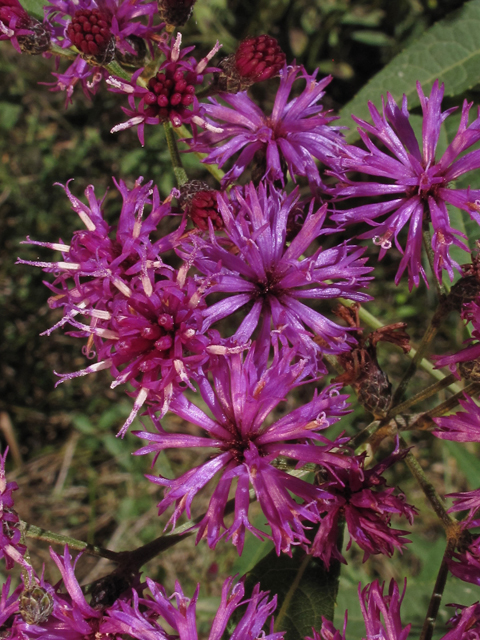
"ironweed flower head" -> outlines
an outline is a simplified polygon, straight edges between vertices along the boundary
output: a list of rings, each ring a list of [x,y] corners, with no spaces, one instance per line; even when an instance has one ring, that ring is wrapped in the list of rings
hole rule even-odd
[[[0,559],[4,558],[7,570],[9,570],[17,563],[30,574],[31,567],[24,557],[26,550],[25,545],[21,543],[20,521],[14,507],[13,491],[17,490],[18,486],[16,482],[7,482],[6,478],[5,465],[8,450],[8,446],[3,456],[0,453]]]
[[[192,222],[194,226],[203,231],[209,231],[209,219],[214,229],[219,230],[223,228],[223,221],[218,208],[217,195],[217,191],[209,187],[208,184],[198,180],[192,180],[185,183],[180,189],[180,203],[187,216]]]
[[[218,92],[237,93],[249,88],[253,84],[276,76],[285,65],[286,57],[275,38],[264,34],[256,37],[248,37],[240,43],[236,52],[223,59],[219,64],[221,71],[217,74],[211,87],[212,92]]]
[[[392,245],[392,239],[403,255],[395,280],[397,285],[404,271],[408,270],[410,288],[419,285],[420,275],[426,280],[421,260],[423,226],[431,224],[433,228],[432,247],[434,254],[434,271],[437,278],[446,270],[451,279],[459,266],[450,256],[450,247],[454,245],[469,251],[461,238],[465,238],[463,233],[451,227],[446,204],[450,204],[464,210],[476,221],[480,222],[480,190],[453,188],[451,183],[462,175],[480,167],[480,157],[476,151],[458,157],[480,139],[480,116],[468,126],[468,117],[472,103],[464,102],[458,131],[440,159],[435,158],[441,125],[454,110],[440,111],[445,87],[436,80],[433,85],[430,96],[426,97],[417,81],[417,89],[423,113],[422,150],[411,126],[405,95],[400,108],[389,93],[381,115],[373,104],[368,103],[373,125],[352,116],[360,126],[359,132],[367,150],[349,146],[339,164],[343,171],[354,171],[380,178],[382,182],[353,182],[338,173],[341,181],[336,193],[341,198],[379,196],[385,196],[385,201],[367,204],[336,213],[333,218],[343,223],[365,221],[375,228],[359,237],[372,239],[381,247],[380,254],[381,259]],[[408,222],[409,228],[405,251],[400,245],[398,234]],[[380,150],[368,135],[378,140],[387,150]]]
[[[139,640],[163,640],[171,635],[166,635],[164,627],[174,628],[175,636],[181,640],[199,640],[196,621],[196,608],[199,590],[199,584],[192,598],[186,597],[179,583],[175,584],[175,592],[171,597],[167,597],[165,590],[162,586],[147,578],[147,584],[151,594],[146,597],[138,598],[135,593],[131,604],[122,602],[116,610],[111,610],[101,628],[104,633],[122,633]],[[225,582],[222,588],[221,602],[208,633],[208,640],[220,640],[225,637],[231,640],[243,640],[247,638],[261,638],[265,640],[281,640],[285,632],[274,632],[272,615],[276,607],[276,596],[269,600],[269,592],[261,591],[259,583],[255,586],[250,597],[245,599],[245,589],[242,582],[235,583],[230,576]],[[231,627],[234,614],[243,605],[248,605],[237,622],[234,630],[227,633],[227,626]],[[265,634],[262,629],[270,617],[270,633]]]
[[[381,553],[392,557],[395,548],[400,550],[410,541],[404,536],[410,532],[391,528],[390,523],[393,514],[403,515],[412,524],[417,511],[413,506],[407,503],[403,494],[396,491],[395,487],[387,487],[386,482],[382,475],[386,469],[406,455],[406,451],[395,451],[383,461],[368,469],[364,469],[365,455],[352,457],[348,468],[336,469],[334,475],[328,470],[322,473],[329,479],[318,486],[334,497],[321,502],[318,507],[322,517],[321,523],[312,546],[312,554],[321,558],[328,567],[332,557],[340,561],[346,562],[337,547],[340,517],[345,519],[350,538],[347,549],[351,546],[353,539],[364,551],[364,562],[372,554]]]
[[[396,582],[392,579],[390,583],[388,593],[384,593],[385,585],[376,580],[362,590],[359,584],[358,593],[366,630],[366,640],[376,639],[381,640],[407,640],[412,625],[403,626],[400,615],[400,609],[405,592],[405,587],[401,596]],[[308,637],[304,640],[345,640],[347,620],[346,614],[342,633],[335,629],[332,622],[322,617],[323,623],[320,633],[314,630],[313,639]]]
[[[142,585],[134,575],[135,586],[124,589],[108,606],[94,607],[88,603],[77,580],[69,550],[65,547],[63,558],[50,549],[50,553],[61,574],[61,580],[55,587],[34,576],[30,585],[21,585],[9,596],[10,580],[2,588],[0,603],[0,625],[8,620],[7,638],[14,640],[92,640],[96,638],[109,638],[119,640],[126,637],[141,640],[165,640],[170,637],[172,628],[178,640],[198,640],[196,608],[200,584],[196,589],[193,598],[186,597],[179,583],[175,584],[175,593],[169,597],[163,587],[149,578]],[[272,615],[276,608],[276,596],[269,598],[269,592],[261,591],[259,584],[255,585],[250,596],[246,598],[243,582],[234,583],[234,579],[230,577],[223,584],[220,604],[211,625],[208,640],[220,640],[225,637],[234,640],[261,638],[265,640],[282,640],[285,632],[274,632]],[[27,614],[27,599],[37,614],[33,617]],[[263,630],[267,623],[271,631],[265,634]],[[44,606],[37,607],[41,598],[44,602]],[[236,612],[235,629],[231,630]],[[230,634],[225,635],[228,624]],[[34,596],[38,601],[33,603]]]
[[[268,180],[286,182],[281,162],[285,162],[292,179],[296,176],[306,176],[312,186],[319,187],[323,185],[315,158],[330,167],[345,144],[337,127],[329,126],[337,117],[322,113],[324,107],[319,103],[324,95],[324,90],[331,80],[331,76],[316,81],[317,72],[309,76],[302,66],[283,67],[280,73],[280,83],[271,114],[267,116],[248,96],[246,92],[235,94],[220,94],[222,103],[212,98],[204,108],[207,122],[217,128],[217,131],[206,131],[196,137],[192,149],[209,154],[204,162],[217,164],[221,167],[232,157],[239,153],[232,166],[223,179],[223,184],[228,184],[237,180],[253,160],[261,156],[264,167],[263,174]],[[305,80],[305,87],[300,95],[289,100],[293,85],[297,79]]]
[[[37,55],[46,52],[50,47],[51,34],[49,25],[40,22],[28,14],[18,0],[0,0],[0,40],[10,40],[17,51],[33,55]]]
[[[250,183],[244,190],[234,189],[232,197],[222,193],[217,196],[219,209],[230,246],[215,237],[212,229],[209,238],[196,237],[181,249],[194,260],[195,267],[212,282],[206,294],[221,293],[229,296],[209,306],[204,313],[204,330],[242,308],[249,309],[231,341],[243,344],[250,338],[258,325],[257,353],[261,355],[270,349],[272,331],[281,333],[291,344],[299,346],[299,353],[315,359],[321,353],[337,353],[349,349],[349,330],[339,326],[317,311],[305,305],[303,301],[307,299],[318,301],[342,296],[359,301],[371,299],[368,295],[358,290],[367,286],[369,278],[365,277],[371,269],[365,265],[366,259],[361,257],[365,250],[346,244],[326,250],[318,249],[309,258],[302,257],[315,239],[333,231],[323,227],[326,214],[326,205],[315,212],[312,204],[300,230],[288,246],[286,239],[290,212],[295,208],[298,198],[297,190],[288,195],[270,186],[261,185],[257,189]]]
[[[159,421],[152,417],[158,433],[135,432],[150,443],[138,451],[137,455],[158,452],[168,448],[193,447],[214,449],[214,456],[173,481],[162,477],[148,476],[151,481],[168,489],[159,505],[159,514],[175,503],[175,508],[170,521],[173,527],[184,510],[191,517],[191,504],[196,494],[217,474],[221,476],[211,498],[207,513],[199,525],[197,542],[205,536],[213,548],[222,536],[231,539],[241,554],[246,528],[259,538],[266,536],[250,523],[248,517],[250,484],[254,489],[258,500],[271,528],[276,551],[290,553],[291,544],[309,544],[304,532],[304,520],[318,522],[317,499],[330,495],[272,465],[276,458],[284,457],[304,463],[313,462],[333,469],[349,465],[345,456],[330,451],[341,442],[332,443],[319,433],[347,413],[346,396],[339,395],[336,387],[330,387],[315,395],[313,400],[270,424],[265,419],[294,387],[311,374],[311,367],[305,359],[292,364],[294,350],[276,351],[271,367],[259,369],[255,363],[255,355],[253,347],[247,355],[212,356],[209,365],[213,386],[205,376],[197,377],[200,393],[213,418],[180,394],[171,401],[170,410],[203,430],[205,437],[166,432]],[[224,522],[224,513],[230,490],[236,480],[234,522],[227,530]],[[301,499],[300,503],[292,499],[292,494]]]
[[[71,244],[26,242],[61,251],[63,260],[51,263],[19,260],[20,263],[39,266],[57,276],[51,288],[55,295],[50,302],[52,307],[64,307],[64,318],[47,332],[69,323],[76,329],[71,335],[88,339],[85,354],[89,357],[97,356],[98,362],[80,371],[61,375],[61,381],[106,369],[110,370],[115,378],[112,387],[129,382],[133,385],[135,401],[133,411],[120,432],[122,436],[146,399],[161,405],[163,414],[167,409],[170,397],[184,385],[188,385],[190,376],[208,357],[205,350],[210,341],[200,332],[202,293],[182,269],[174,277],[172,269],[163,263],[160,255],[174,246],[182,229],[153,241],[151,236],[163,219],[171,213],[169,199],[164,203],[160,202],[158,191],[150,182],[143,186],[141,179],[129,190],[123,182],[117,184],[123,198],[123,205],[115,235],[104,219],[102,209],[103,201],[96,198],[92,186],[86,189],[89,207],[82,203],[65,187],[73,207],[86,226],[86,231],[75,232]],[[80,315],[90,319],[90,325],[78,321]],[[145,207],[151,207],[150,214],[143,219]]]
[[[65,108],[71,103],[75,86],[79,83],[88,99],[95,94],[102,80],[110,75],[103,65],[110,63],[116,56],[129,56],[134,59],[139,57],[139,50],[135,45],[135,41],[142,41],[152,52],[159,33],[164,24],[153,26],[153,17],[156,12],[156,3],[143,1],[131,3],[126,0],[54,0],[45,8],[52,31],[52,41],[61,48],[69,48],[73,46],[79,51],[79,55],[64,72],[55,72],[56,81],[51,84],[51,91],[66,91]],[[137,19],[143,17],[146,25]]]
[[[153,26],[153,17],[156,12],[156,3],[142,0],[134,3],[123,0],[52,0],[47,9],[47,14],[53,26],[55,43],[63,48],[76,47],[82,57],[94,64],[100,65],[107,64],[114,58],[115,50],[135,56],[137,52],[129,39],[133,36],[144,39],[152,52],[154,41],[159,38],[155,35],[162,29],[163,25]],[[140,22],[139,18],[146,18],[147,25]]]
[[[120,131],[134,126],[138,126],[138,137],[143,147],[144,143],[144,124],[155,125],[169,120],[175,128],[185,123],[202,126],[209,126],[201,115],[201,108],[195,94],[196,86],[201,84],[205,73],[211,73],[215,68],[207,67],[208,63],[221,46],[218,42],[208,54],[199,62],[193,57],[188,55],[195,47],[180,48],[182,36],[179,32],[177,37],[168,44],[160,43],[159,47],[166,56],[158,71],[148,82],[147,88],[137,85],[137,80],[144,70],[140,69],[133,74],[131,83],[116,77],[110,77],[107,82],[111,91],[118,93],[126,93],[131,109],[122,107],[125,114],[129,116],[129,120],[112,128],[111,133]]]

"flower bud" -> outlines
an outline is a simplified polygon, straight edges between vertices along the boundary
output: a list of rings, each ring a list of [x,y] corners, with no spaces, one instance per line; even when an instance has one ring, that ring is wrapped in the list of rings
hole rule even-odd
[[[195,226],[203,231],[208,230],[208,218],[212,221],[213,226],[216,230],[223,228],[223,221],[219,213],[216,195],[217,192],[209,187],[206,183],[196,180],[192,180],[183,185],[181,189],[180,204]]]
[[[235,54],[228,56],[221,61],[220,66],[222,70],[216,77],[214,83],[215,90],[233,93],[245,90],[253,84],[276,76],[285,64],[286,58],[276,39],[267,35],[261,35],[256,37],[249,37],[241,42]]]
[[[49,617],[53,610],[54,602],[51,594],[39,585],[35,585],[24,589],[20,597],[20,605],[19,609],[22,617],[25,622],[30,625],[37,625],[46,621]]]
[[[107,64],[113,60],[115,52],[115,39],[111,32],[111,22],[109,16],[97,9],[80,9],[74,13],[72,20],[68,25],[66,29],[66,36],[79,51],[81,56],[86,59],[101,65]]]

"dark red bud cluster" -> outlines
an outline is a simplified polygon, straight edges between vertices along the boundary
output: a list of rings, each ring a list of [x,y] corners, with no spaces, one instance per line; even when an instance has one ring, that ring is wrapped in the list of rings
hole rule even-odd
[[[158,9],[161,19],[169,25],[176,27],[183,26],[189,19],[193,11],[193,6],[196,0],[158,0]]]
[[[83,55],[94,58],[99,62],[107,62],[112,60],[113,56],[108,55],[109,60],[102,60],[112,46],[112,35],[110,29],[111,25],[109,17],[97,9],[90,10],[82,9],[75,12],[71,22],[67,27],[66,34],[69,39]]]
[[[214,228],[218,230],[224,227],[223,220],[219,212],[217,200],[217,191],[210,189],[206,183],[196,180],[191,180],[181,187],[181,192],[180,203],[182,207],[197,228],[204,231],[209,229],[208,220],[211,220]]]
[[[257,82],[271,78],[277,75],[284,65],[286,60],[286,56],[280,47],[276,39],[267,35],[261,35],[257,37],[249,37],[241,42],[235,54],[235,67],[238,74],[241,78],[247,78],[253,82]]]
[[[265,35],[261,35],[256,37],[249,37],[241,42],[236,52],[224,58],[220,63],[221,72],[214,75],[214,81],[210,87],[211,93],[220,92],[236,93],[247,89],[254,83],[271,78],[277,75],[286,62],[286,57],[275,38]]]
[[[171,111],[188,106],[193,103],[194,99],[195,87],[187,82],[184,71],[177,69],[174,73],[168,72],[160,72],[150,79],[148,85],[149,93],[146,94],[144,98],[145,103],[150,106],[148,114],[154,117],[158,115],[162,119],[167,119]]]

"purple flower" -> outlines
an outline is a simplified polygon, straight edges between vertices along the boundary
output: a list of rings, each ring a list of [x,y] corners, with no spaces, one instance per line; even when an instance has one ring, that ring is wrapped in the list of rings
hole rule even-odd
[[[398,586],[392,578],[389,588],[388,593],[384,593],[385,585],[376,580],[362,590],[359,584],[358,593],[366,630],[366,639],[371,640],[375,639],[396,640],[406,640],[410,632],[411,624],[404,626],[400,616],[400,609],[405,591],[400,595]],[[330,621],[324,618],[320,634],[314,630],[313,640],[345,640],[345,635],[347,616],[345,617],[343,633],[338,632]],[[311,637],[304,640],[312,640]]]
[[[323,517],[312,546],[312,554],[321,558],[328,567],[332,557],[345,562],[343,557],[337,547],[339,528],[339,519],[344,518],[350,535],[349,548],[353,539],[364,551],[363,562],[372,554],[382,553],[391,557],[396,547],[399,551],[410,541],[403,536],[409,532],[391,528],[390,523],[393,514],[403,515],[412,524],[417,510],[406,502],[403,493],[395,494],[396,488],[387,486],[382,473],[395,462],[404,458],[406,452],[397,450],[380,463],[365,471],[365,455],[360,455],[352,458],[348,468],[336,469],[333,475],[327,468],[326,473],[328,480],[319,486],[332,496],[318,505],[319,510]]]
[[[50,91],[65,91],[65,109],[73,102],[72,97],[75,88],[79,82],[85,95],[89,99],[96,94],[102,80],[108,77],[108,70],[98,66],[94,67],[78,55],[72,64],[62,73],[52,71],[52,75],[57,78],[56,82],[50,83],[40,83],[51,87]]]
[[[219,194],[218,202],[229,244],[216,238],[211,230],[209,238],[196,237],[183,249],[191,254],[197,269],[206,276],[211,284],[206,295],[215,293],[230,294],[225,298],[209,306],[204,313],[204,329],[242,308],[247,308],[246,315],[231,340],[241,343],[247,342],[260,322],[257,350],[258,355],[270,349],[271,325],[293,345],[299,345],[299,353],[313,359],[321,353],[337,353],[348,349],[354,338],[349,338],[347,329],[338,325],[302,302],[307,299],[322,300],[343,297],[360,301],[369,300],[370,296],[357,290],[367,286],[368,280],[365,276],[371,269],[365,265],[366,259],[361,257],[364,250],[345,244],[326,250],[319,248],[309,257],[302,257],[316,238],[333,231],[323,228],[326,212],[326,205],[314,213],[312,204],[302,227],[294,239],[287,245],[287,224],[298,199],[297,191],[289,195],[262,184],[257,189],[250,183],[243,192],[235,188],[233,196]]]
[[[0,630],[5,622],[18,611],[19,605],[18,599],[22,589],[22,585],[18,585],[16,589],[9,596],[11,581],[11,577],[9,576],[5,584],[2,586],[0,598]]]
[[[438,438],[461,442],[480,442],[480,409],[473,399],[464,393],[465,400],[459,400],[459,403],[466,411],[444,417],[432,418],[438,427],[432,432]]]
[[[40,22],[28,14],[18,0],[0,0],[0,41],[5,40],[10,40],[12,44],[19,53],[23,52],[35,55],[42,53],[48,50],[50,46],[50,31],[49,26]]]
[[[448,561],[448,565],[450,572],[461,580],[475,584],[480,586],[480,536],[476,535],[467,549],[453,553],[452,558]],[[467,526],[479,526],[479,521],[473,521]]]
[[[52,74],[58,78],[51,90],[55,91],[66,90],[66,107],[70,103],[75,85],[80,83],[87,98],[95,93],[102,79],[108,77],[108,72],[102,67],[114,59],[116,53],[135,58],[142,62],[145,43],[152,53],[154,41],[158,40],[158,32],[162,30],[164,24],[153,26],[153,18],[156,13],[156,2],[130,2],[126,0],[53,0],[45,9],[52,28],[52,39],[56,45],[66,49],[75,46],[80,54],[65,72]],[[147,25],[140,22],[137,18],[145,18]],[[143,42],[137,51],[136,42]]]
[[[18,486],[16,482],[6,482],[5,464],[8,451],[8,446],[3,456],[0,453],[0,558],[4,558],[7,570],[11,569],[15,562],[29,573],[31,573],[31,567],[24,557],[27,548],[21,542],[20,520],[14,509],[13,491],[17,490]]]
[[[209,341],[201,332],[201,313],[202,293],[186,274],[186,266],[174,277],[172,269],[163,263],[160,254],[171,249],[176,243],[185,223],[177,231],[153,241],[152,236],[164,218],[171,213],[169,199],[162,205],[156,187],[152,190],[152,182],[142,186],[140,178],[131,191],[123,182],[117,184],[124,201],[115,237],[102,215],[103,200],[96,200],[92,186],[87,188],[88,207],[66,190],[73,207],[88,229],[74,233],[72,244],[27,242],[61,251],[63,260],[58,262],[20,261],[57,274],[56,280],[50,287],[55,294],[51,301],[51,307],[64,307],[64,318],[47,332],[69,323],[77,330],[70,335],[88,339],[85,354],[92,358],[96,351],[98,362],[80,371],[61,375],[62,381],[109,368],[115,378],[112,387],[129,382],[134,386],[135,405],[120,434],[124,434],[145,401],[161,405],[164,414],[173,394],[189,383],[190,375],[208,358],[206,351]],[[78,321],[80,315],[90,319],[90,325]],[[151,213],[144,219],[144,208],[151,206]]]
[[[445,366],[449,367],[450,371],[460,377],[457,372],[457,365],[460,365],[461,372],[464,377],[468,378],[468,363],[475,361],[480,357],[480,304],[474,301],[463,306],[461,316],[466,323],[471,322],[473,326],[470,337],[466,342],[476,341],[466,348],[455,354],[440,356],[433,356],[432,358],[435,362],[436,368],[441,368]],[[461,369],[466,366],[467,371]]]
[[[448,621],[448,625],[454,627],[445,635],[439,640],[477,640],[480,636],[480,603],[477,602],[468,607],[464,607],[460,605],[455,605],[458,610],[455,616]]]
[[[205,152],[209,154],[204,162],[217,164],[221,167],[234,155],[241,152],[224,178],[224,185],[236,181],[252,161],[261,157],[264,164],[264,177],[272,180],[280,180],[284,185],[285,179],[282,162],[286,164],[293,180],[298,176],[306,176],[313,187],[323,186],[315,158],[330,167],[344,144],[343,139],[337,128],[328,125],[338,117],[322,114],[323,107],[319,102],[324,95],[324,90],[331,80],[331,76],[323,78],[320,82],[316,81],[317,72],[309,76],[302,66],[286,67],[280,72],[281,80],[271,114],[267,116],[248,96],[245,91],[234,95],[221,93],[220,98],[228,107],[213,99],[204,107],[207,117],[207,122],[217,128],[216,132],[207,131],[196,137],[193,147],[195,151]],[[296,78],[305,79],[306,86],[300,95],[288,101]]]
[[[408,269],[410,287],[419,285],[420,275],[425,279],[425,274],[421,263],[422,227],[431,223],[433,227],[432,248],[435,256],[434,269],[436,277],[440,279],[444,269],[453,280],[453,268],[460,267],[449,255],[450,246],[454,244],[468,251],[467,247],[459,237],[465,238],[464,234],[450,226],[447,203],[463,209],[476,221],[480,223],[480,190],[455,189],[449,184],[465,173],[480,168],[480,156],[477,151],[458,157],[480,139],[480,117],[468,127],[468,116],[472,104],[464,103],[458,131],[442,157],[437,160],[435,156],[442,122],[455,110],[440,111],[445,86],[439,87],[438,79],[433,85],[430,97],[426,98],[419,83],[417,88],[423,112],[422,152],[410,123],[406,96],[400,109],[391,95],[387,93],[387,105],[383,104],[383,118],[373,104],[368,103],[373,125],[352,116],[360,126],[359,131],[367,151],[350,145],[339,165],[343,171],[354,171],[381,178],[382,182],[352,182],[340,175],[342,183],[337,190],[338,196],[343,198],[377,196],[385,196],[384,201],[360,206],[336,213],[333,218],[343,223],[365,221],[375,228],[359,237],[374,238],[374,243],[381,246],[380,259],[384,256],[394,240],[397,247],[403,255],[395,280],[397,285],[404,271]],[[409,228],[405,251],[400,246],[397,235],[408,222]],[[366,134],[376,137],[388,150],[382,152]],[[376,219],[387,216],[380,222]]]
[[[195,87],[202,83],[204,74],[214,72],[215,68],[207,67],[209,61],[220,48],[219,42],[199,63],[194,57],[187,57],[194,47],[181,48],[182,35],[178,33],[176,39],[172,39],[170,45],[161,42],[159,46],[166,58],[155,75],[148,82],[147,88],[136,84],[144,70],[140,69],[134,73],[130,82],[112,76],[107,81],[112,92],[128,94],[130,109],[122,107],[125,114],[129,116],[129,120],[112,128],[112,133],[138,125],[138,137],[143,147],[144,143],[144,124],[157,124],[169,120],[175,128],[185,123],[203,126],[208,126],[201,114],[200,106],[195,95]]]
[[[170,404],[170,410],[205,431],[205,436],[200,436],[166,432],[157,419],[152,417],[158,433],[135,432],[150,443],[138,451],[137,455],[180,447],[195,447],[213,449],[215,453],[203,463],[174,480],[149,475],[150,481],[168,488],[159,506],[159,515],[174,503],[176,507],[170,520],[173,526],[184,511],[191,517],[190,509],[193,498],[216,474],[221,476],[211,498],[207,512],[199,526],[197,542],[205,536],[212,548],[222,537],[231,538],[241,554],[246,528],[260,539],[266,535],[251,525],[248,518],[249,488],[251,484],[271,528],[276,551],[290,553],[291,544],[309,544],[304,532],[304,520],[318,522],[317,500],[330,494],[272,465],[273,461],[280,456],[304,463],[321,464],[328,468],[346,467],[349,459],[339,453],[330,452],[344,440],[332,443],[318,432],[326,428],[347,412],[346,397],[338,395],[336,387],[330,387],[315,395],[313,400],[270,424],[267,420],[268,416],[290,391],[311,373],[311,366],[304,360],[291,364],[296,352],[287,349],[281,353],[276,352],[271,368],[259,370],[255,364],[255,355],[253,347],[244,359],[240,354],[211,358],[209,368],[214,382],[213,387],[205,375],[198,377],[199,392],[214,418],[182,396],[175,397]],[[224,523],[224,513],[232,484],[236,479],[234,522],[228,529]],[[300,503],[292,498],[292,494],[301,499]]]
[[[196,610],[199,588],[198,586],[192,599],[185,596],[179,582],[175,583],[175,594],[168,599],[164,588],[147,578],[147,584],[152,595],[147,598],[139,598],[134,594],[133,605],[122,601],[116,610],[108,610],[108,616],[101,626],[102,633],[122,633],[139,640],[165,640],[166,636],[162,625],[173,628],[179,640],[199,640],[196,625]],[[249,599],[244,599],[245,591],[243,583],[233,584],[233,578],[228,578],[223,585],[220,606],[211,625],[207,640],[219,640],[223,637],[227,637],[231,640],[241,640],[259,638],[266,640],[281,640],[285,632],[273,632],[273,620],[271,620],[270,633],[265,635],[262,630],[269,617],[271,617],[276,607],[276,596],[269,601],[269,592],[260,591],[260,584],[255,586]],[[249,603],[233,632],[223,635],[235,612],[243,605]]]

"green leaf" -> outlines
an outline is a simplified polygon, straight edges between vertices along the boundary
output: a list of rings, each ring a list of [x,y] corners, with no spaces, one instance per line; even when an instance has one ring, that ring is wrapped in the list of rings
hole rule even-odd
[[[341,110],[341,120],[336,124],[352,126],[351,114],[369,121],[368,100],[372,101],[377,107],[381,109],[381,95],[385,96],[388,90],[398,102],[404,93],[408,97],[409,109],[420,104],[416,89],[416,80],[421,82],[424,92],[428,92],[436,78],[445,83],[445,96],[456,96],[478,83],[480,79],[480,0],[471,0],[458,10],[450,14],[443,20],[433,26],[411,45],[397,56],[361,89],[359,93]],[[358,138],[358,133],[352,129],[347,135],[347,139],[350,143]]]
[[[304,550],[298,547],[294,550],[291,558],[284,554],[278,558],[274,549],[247,575],[246,590],[248,594],[259,581],[262,589],[270,591],[270,596],[277,594],[277,607],[275,615],[275,631],[285,631],[287,640],[304,640],[305,636],[312,636],[312,627],[320,630],[323,616],[333,621],[340,571],[340,563],[333,561],[328,572],[322,561],[306,554]]]
[[[26,11],[31,15],[38,19],[43,21],[44,17],[44,10],[43,8],[46,3],[42,0],[21,0],[21,4]]]

